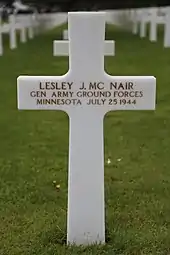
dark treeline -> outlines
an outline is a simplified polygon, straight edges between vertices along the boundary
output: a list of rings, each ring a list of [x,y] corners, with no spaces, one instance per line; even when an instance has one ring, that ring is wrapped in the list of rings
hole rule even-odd
[[[91,10],[110,9],[114,9],[135,8],[145,7],[160,6],[165,6],[170,5],[170,0],[97,0],[89,0],[41,0],[22,0],[22,3],[26,4],[30,4],[33,6],[50,8],[48,9],[56,8],[61,11],[78,10]],[[0,0],[0,2],[10,5],[12,4],[13,0]]]

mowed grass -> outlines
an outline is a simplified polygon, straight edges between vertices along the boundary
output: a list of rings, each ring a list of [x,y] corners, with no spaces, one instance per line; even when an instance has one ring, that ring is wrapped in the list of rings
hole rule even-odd
[[[156,111],[125,111],[108,113],[104,121],[105,137],[105,190],[106,212],[106,246],[78,247],[66,247],[67,183],[68,155],[68,136],[69,124],[67,115],[58,111],[17,111],[16,79],[20,74],[39,75],[62,75],[68,70],[68,58],[52,57],[52,41],[61,37],[62,27],[37,37],[25,44],[20,45],[15,51],[9,51],[7,38],[5,38],[5,54],[0,59],[0,164],[0,255],[50,255],[57,254],[76,255],[80,254],[95,255],[107,254],[111,255],[154,254],[168,255],[170,251],[170,104],[170,49],[163,49],[162,33],[157,43],[150,43],[148,38],[142,39],[127,32],[109,26],[105,37],[116,40],[116,57],[105,57],[105,68],[108,73],[114,75],[154,75],[157,79],[157,100]],[[60,189],[55,188],[53,181],[60,185]],[[107,158],[111,159],[111,164],[107,164]]]

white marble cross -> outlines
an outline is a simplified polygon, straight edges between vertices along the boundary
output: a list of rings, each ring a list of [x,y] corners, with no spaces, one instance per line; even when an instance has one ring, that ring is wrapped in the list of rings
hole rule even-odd
[[[104,161],[103,138],[103,120],[106,113],[110,111],[123,110],[155,110],[156,79],[152,76],[112,76],[107,74],[104,70],[104,51],[105,29],[105,12],[70,12],[68,15],[69,37],[69,70],[64,76],[19,76],[17,80],[18,92],[18,109],[41,110],[60,110],[65,111],[68,115],[70,120],[69,141],[69,162],[68,185],[68,207],[67,230],[67,244],[86,245],[97,243],[105,243],[105,214],[104,191]]]
[[[54,40],[53,43],[53,56],[69,56],[69,34],[68,30],[64,30],[63,32],[64,36],[64,41],[62,40]],[[104,43],[104,55],[107,56],[115,56],[115,41],[113,40],[106,40]]]
[[[53,56],[69,56],[69,41],[65,40],[63,41],[58,40],[54,40],[53,45]],[[106,40],[104,44],[104,55],[107,56],[115,56],[115,42],[116,41]]]

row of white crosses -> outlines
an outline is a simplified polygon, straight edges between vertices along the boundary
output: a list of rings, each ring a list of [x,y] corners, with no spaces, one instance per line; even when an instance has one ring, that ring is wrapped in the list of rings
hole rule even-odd
[[[164,25],[164,36],[163,43],[164,47],[170,47],[170,7],[168,6],[169,7],[160,8],[160,7],[140,9],[138,10],[134,10],[132,13],[131,18],[133,22],[133,28],[132,30],[134,34],[138,34],[138,25],[140,26],[139,33],[141,38],[146,37],[147,31],[147,24],[150,24],[149,33],[149,37],[150,41],[154,42],[157,41],[158,27],[159,23]]]
[[[22,110],[60,110],[66,112],[69,116],[70,123],[69,138],[69,158],[68,181],[68,205],[67,228],[67,244],[86,245],[97,243],[105,243],[105,213],[104,190],[104,161],[103,128],[103,120],[106,113],[110,111],[123,110],[155,110],[156,79],[152,76],[113,76],[109,75],[104,71],[105,37],[105,12],[70,12],[68,15],[68,29],[69,69],[67,73],[61,76],[19,76],[17,80],[18,102],[18,109]],[[106,95],[87,97],[96,93]]]
[[[61,24],[66,21],[67,16],[65,13],[61,13],[37,14],[33,13],[35,14],[27,15],[20,15],[22,14],[16,15],[10,15],[9,18],[9,22],[7,23],[2,24],[1,15],[0,16],[0,55],[3,55],[4,50],[3,47],[3,35],[4,33],[9,34],[9,49],[13,49],[17,48],[17,38],[16,34],[18,30],[20,33],[20,41],[24,44],[27,40],[27,35],[28,33],[28,38],[31,39],[35,36],[34,35],[55,27],[56,26]]]
[[[32,15],[18,15],[20,16],[10,15],[9,18],[9,23],[6,23],[2,24],[1,15],[0,16],[0,55],[3,55],[4,50],[3,47],[3,34],[9,34],[9,45],[10,49],[14,49],[17,48],[17,34],[16,36],[17,31],[20,31],[20,40],[23,44],[24,43],[27,41],[27,29],[28,31],[28,38],[31,39],[32,39],[34,35],[33,30],[34,24],[34,20]]]

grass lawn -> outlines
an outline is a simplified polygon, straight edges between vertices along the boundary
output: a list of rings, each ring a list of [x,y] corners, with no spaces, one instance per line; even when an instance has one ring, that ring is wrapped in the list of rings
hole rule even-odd
[[[148,38],[143,39],[110,26],[107,30],[107,39],[116,39],[116,57],[106,57],[105,68],[109,74],[118,75],[154,75],[157,79],[157,107],[155,112],[145,111],[113,112],[108,114],[105,119],[105,163],[109,157],[112,164],[105,166],[106,226],[106,245],[101,247],[95,246],[86,248],[66,247],[67,178],[68,158],[68,119],[65,113],[57,111],[17,111],[16,80],[20,74],[39,75],[62,75],[68,70],[68,57],[58,58],[52,56],[52,40],[61,37],[62,27],[49,32],[45,36],[41,35],[12,51],[8,49],[8,41],[5,37],[5,54],[0,59],[0,82],[1,86],[0,99],[0,245],[0,255],[72,255],[98,255],[105,254],[114,255],[157,254],[166,255],[170,253],[170,107],[170,49],[163,49],[162,35],[160,33],[159,43],[150,43]],[[60,185],[60,190],[56,189],[53,181]]]

